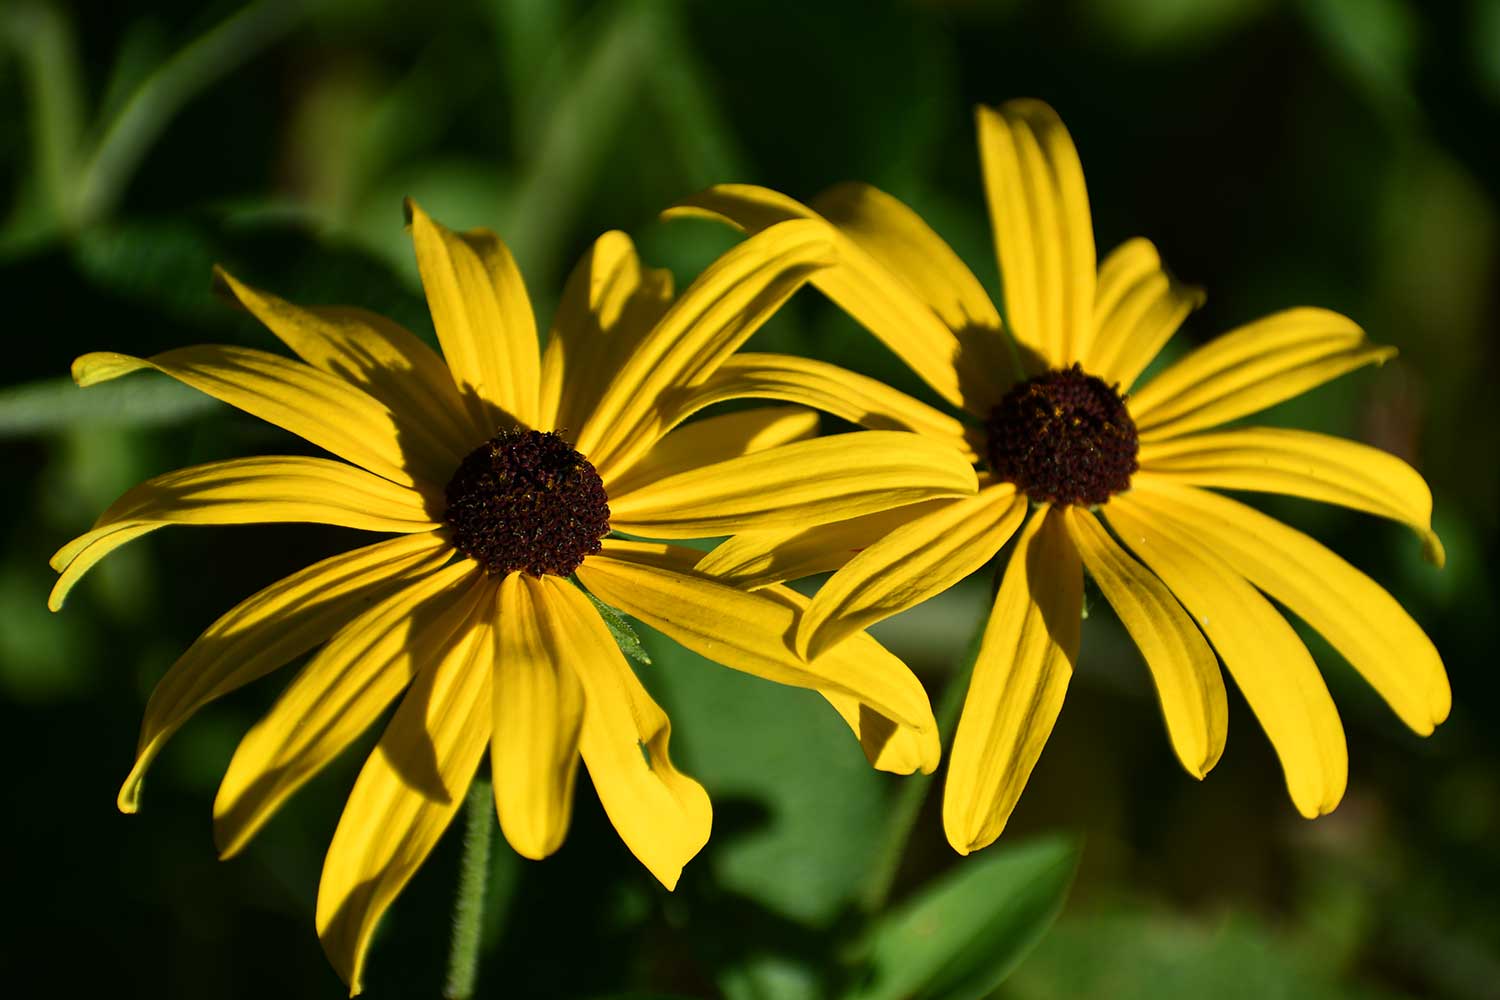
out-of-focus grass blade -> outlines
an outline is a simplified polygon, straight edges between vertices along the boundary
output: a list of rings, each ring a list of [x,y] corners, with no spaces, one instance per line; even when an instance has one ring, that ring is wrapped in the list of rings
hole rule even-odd
[[[123,379],[82,390],[67,378],[48,379],[0,389],[0,438],[50,433],[67,428],[90,425],[106,425],[114,428],[158,426],[180,422],[225,407],[214,399],[172,380],[146,377]]]
[[[1039,940],[1060,912],[1075,870],[1080,850],[1077,840],[1059,837],[991,849],[968,861],[876,924],[870,938],[868,977],[847,1000],[975,1000],[988,994],[1008,975]]]

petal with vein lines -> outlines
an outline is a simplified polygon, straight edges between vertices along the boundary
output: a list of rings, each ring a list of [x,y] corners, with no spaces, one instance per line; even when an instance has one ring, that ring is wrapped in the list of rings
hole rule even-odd
[[[391,539],[331,557],[268,586],[221,616],[190,646],[157,683],[146,706],[134,766],[120,789],[116,804],[123,813],[136,813],[146,770],[175,731],[206,704],[273,671],[324,642],[373,603],[380,602],[421,574],[435,570],[451,553],[446,542],[433,533]]]
[[[1203,290],[1179,284],[1164,270],[1155,247],[1147,240],[1135,237],[1112,251],[1100,266],[1094,310],[1095,339],[1082,362],[1084,368],[1108,384],[1117,384],[1126,393],[1189,314],[1205,302]]]
[[[607,492],[613,495],[624,495],[641,486],[707,465],[815,436],[819,429],[818,413],[800,406],[757,408],[712,416],[678,427],[660,439],[650,451],[613,481],[605,481]]]
[[[1056,722],[1078,654],[1082,605],[1082,574],[1078,555],[1058,518],[1045,507],[1034,514],[1022,530],[988,620],[950,755],[943,804],[943,822],[950,845],[964,856],[993,842],[1002,832]]]
[[[1280,759],[1292,801],[1302,815],[1311,818],[1331,812],[1344,795],[1348,761],[1343,729],[1333,701],[1305,646],[1281,615],[1246,581],[1209,548],[1174,521],[1167,520],[1129,495],[1116,495],[1104,509],[1105,516],[1118,535],[1166,585],[1191,614],[1215,648],[1261,724]]]
[[[319,771],[374,722],[421,670],[445,656],[452,644],[474,625],[482,598],[494,592],[478,584],[480,573],[472,562],[463,560],[430,574],[351,621],[298,673],[266,715],[244,736],[229,764],[214,804],[214,834],[222,858],[236,855],[286,798]]]
[[[1409,727],[1426,736],[1449,715],[1452,694],[1440,656],[1430,640],[1394,598],[1375,582],[1313,539],[1247,506],[1204,490],[1147,481],[1140,482],[1132,497],[1157,517],[1170,519],[1219,554],[1230,566],[1321,633],[1366,679]]]
[[[382,916],[436,845],[458,808],[482,758],[490,727],[489,682],[492,669],[492,624],[481,618],[437,659],[419,673],[358,776],[328,850],[318,890],[316,922],[320,939],[331,963],[350,986],[352,995],[361,992],[363,967],[369,943]],[[493,584],[481,586],[493,595]]]
[[[1348,318],[1327,310],[1305,307],[1286,310],[1241,327],[1196,349],[1132,394],[1127,404],[1144,441],[1173,437],[1219,424],[1262,410],[1364,365],[1383,362],[1395,354],[1394,349],[1370,345],[1363,331]]]

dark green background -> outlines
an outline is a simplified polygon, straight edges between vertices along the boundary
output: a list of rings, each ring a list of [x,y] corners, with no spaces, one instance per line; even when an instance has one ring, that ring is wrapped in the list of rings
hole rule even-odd
[[[209,837],[212,792],[235,743],[289,673],[216,704],[182,732],[155,767],[139,817],[114,810],[146,694],[168,664],[215,615],[274,578],[358,540],[353,533],[313,528],[173,529],[112,556],[55,616],[46,612],[47,556],[135,481],[195,461],[297,448],[284,434],[146,376],[85,394],[62,380],[74,355],[99,348],[141,353],[205,340],[270,345],[270,337],[209,294],[211,262],[294,300],[368,305],[431,337],[399,209],[409,194],[452,227],[492,226],[513,246],[544,318],[571,262],[603,228],[621,227],[685,281],[733,238],[703,223],[656,223],[657,210],[713,181],[753,180],[806,199],[843,178],[875,182],[919,209],[994,291],[997,283],[970,122],[973,104],[1036,95],[1062,112],[1083,157],[1101,249],[1137,234],[1153,238],[1176,273],[1210,293],[1174,351],[1285,305],[1318,304],[1346,312],[1402,355],[1277,409],[1269,419],[1350,435],[1401,454],[1431,482],[1450,564],[1435,572],[1400,527],[1299,501],[1258,501],[1372,572],[1428,627],[1452,673],[1454,716],[1428,741],[1413,737],[1328,647],[1313,639],[1351,740],[1350,791],[1335,815],[1312,824],[1296,817],[1265,739],[1236,694],[1225,758],[1201,786],[1176,767],[1140,659],[1096,594],[1069,703],[1001,845],[1047,829],[1082,833],[1085,858],[1064,916],[998,994],[1002,998],[1500,996],[1500,791],[1494,573],[1500,425],[1495,418],[1500,1],[1065,0],[1053,3],[261,2],[196,44],[239,9],[234,3],[53,4],[11,0],[0,11],[0,288],[6,349],[0,412],[5,554],[0,566],[0,748],[7,763],[0,982],[8,995],[342,996],[311,927],[317,870],[360,754],[352,751],[293,801],[238,861],[218,864]],[[585,781],[568,844],[548,863],[521,862],[498,844],[482,996],[588,996],[632,988],[735,997],[811,997],[837,974],[827,952],[852,923],[850,901],[897,780],[870,773],[848,735],[814,697],[734,676],[648,636],[657,662],[642,677],[674,716],[676,757],[715,797],[715,838],[668,897],[618,842]],[[388,916],[369,967],[370,996],[433,996],[441,979],[458,845],[449,837]],[[835,360],[921,391],[875,341],[807,291],[751,343]],[[938,692],[984,608],[982,577],[878,631]],[[955,862],[932,810],[920,823],[897,893]]]

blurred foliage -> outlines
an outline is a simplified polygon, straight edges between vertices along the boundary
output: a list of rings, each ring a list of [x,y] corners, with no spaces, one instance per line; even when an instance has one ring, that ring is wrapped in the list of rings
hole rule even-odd
[[[1101,247],[1148,235],[1181,277],[1210,291],[1174,351],[1272,310],[1306,302],[1347,311],[1402,357],[1282,407],[1269,418],[1347,434],[1408,457],[1431,481],[1451,563],[1436,574],[1400,529],[1340,510],[1255,498],[1385,582],[1434,636],[1454,677],[1454,716],[1428,741],[1412,737],[1325,644],[1313,641],[1351,739],[1351,791],[1334,816],[1306,825],[1287,804],[1273,755],[1240,701],[1226,758],[1201,785],[1175,767],[1140,659],[1096,595],[1069,704],[1002,843],[970,860],[952,855],[929,800],[896,883],[895,908],[872,926],[856,904],[900,780],[871,772],[844,727],[814,696],[732,675],[641,628],[643,679],[674,717],[674,753],[715,797],[715,837],[672,895],[664,894],[617,841],[587,787],[563,851],[542,865],[495,850],[480,995],[805,997],[978,995],[1021,960],[996,997],[1495,997],[1500,979],[1500,682],[1494,670],[1500,428],[1493,409],[1500,142],[1500,4],[1492,0],[1121,0],[754,3],[490,0],[414,5],[385,0],[172,0],[130,5],[11,0],[0,6],[0,290],[14,308],[0,406],[5,548],[0,568],[0,743],[13,763],[0,969],[8,993],[253,997],[342,995],[311,928],[317,869],[364,744],[301,793],[240,860],[218,864],[208,835],[212,791],[235,744],[289,672],[215,705],[184,730],[160,760],[139,818],[113,808],[149,686],[204,625],[259,586],[358,540],[356,533],[305,527],[163,531],[110,558],[57,617],[46,613],[47,556],[135,481],[190,462],[299,447],[282,433],[147,376],[76,394],[62,380],[77,353],[225,341],[270,346],[270,336],[210,293],[212,262],[296,301],[361,304],[432,337],[399,213],[406,194],[454,226],[493,226],[513,247],[544,317],[571,262],[602,228],[627,229],[650,261],[688,279],[734,238],[709,226],[654,221],[661,207],[713,181],[754,180],[805,198],[847,177],[881,184],[922,211],[992,290],[997,284],[970,123],[972,104],[1035,95],[1059,108],[1081,148]],[[370,964],[370,996],[430,995],[441,978],[458,848],[454,831],[387,917]],[[757,345],[831,359],[923,393],[899,362],[810,292],[758,334]],[[988,581],[979,578],[877,630],[938,692],[983,610]],[[1088,842],[1063,917],[1027,958],[1023,948],[1064,890],[1025,866],[1060,842],[1027,836],[1058,829]],[[1035,907],[998,943],[1011,900]],[[965,909],[992,877],[992,907]],[[1001,891],[1012,875],[1041,894]]]

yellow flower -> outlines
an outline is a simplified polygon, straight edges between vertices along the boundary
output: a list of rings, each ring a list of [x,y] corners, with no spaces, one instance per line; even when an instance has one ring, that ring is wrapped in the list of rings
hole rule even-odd
[[[1394,456],[1353,442],[1302,431],[1256,427],[1216,428],[1391,355],[1342,315],[1311,307],[1287,310],[1242,327],[1192,352],[1137,390],[1139,376],[1203,296],[1170,280],[1148,240],[1130,239],[1096,266],[1088,200],[1078,156],[1053,109],[1029,99],[977,112],[982,165],[1008,313],[1009,348],[995,306],[952,250],[908,207],[869,186],[845,184],[826,192],[809,208],[773,191],[741,185],[712,188],[669,213],[715,217],[754,232],[787,219],[824,220],[841,262],[809,279],[894,351],[942,397],[972,418],[967,426],[909,398],[900,408],[860,403],[868,379],[821,364],[742,355],[718,374],[723,392],[754,384],[758,395],[809,403],[872,426],[903,426],[950,445],[983,467],[976,497],[935,501],[803,531],[749,533],[722,544],[699,568],[752,587],[843,566],[817,594],[799,625],[798,646],[816,662],[849,634],[935,595],[986,564],[1019,529],[1019,537],[990,616],[951,753],[943,810],[947,836],[961,854],[989,844],[1000,834],[1054,724],[1078,653],[1084,567],[1091,574],[1148,661],[1174,750],[1188,772],[1201,779],[1221,755],[1226,731],[1225,690],[1214,650],[1235,679],[1280,757],[1293,803],[1308,818],[1332,811],[1346,789],[1347,753],[1339,716],[1306,648],[1262,591],[1326,636],[1415,732],[1427,735],[1449,712],[1451,692],[1439,655],[1419,627],[1380,586],[1314,540],[1206,487],[1284,493],[1351,507],[1404,522],[1420,533],[1428,559],[1441,566],[1442,548],[1430,528],[1431,494],[1419,474]]]
[[[137,810],[143,773],[167,739],[201,706],[321,646],[236,750],[215,801],[215,836],[223,857],[236,854],[286,799],[400,698],[400,704],[356,781],[326,857],[317,901],[317,927],[331,960],[356,993],[373,927],[445,830],[488,746],[502,831],[519,854],[538,859],[556,850],[566,834],[579,755],[619,836],[668,889],[710,835],[710,804],[701,786],[675,769],[668,754],[669,722],[630,668],[587,592],[735,670],[822,692],[857,734],[875,766],[902,773],[934,769],[940,749],[925,692],[901,662],[865,636],[813,664],[802,662],[788,641],[806,599],[785,588],[748,594],[693,570],[699,551],[614,537],[691,538],[841,519],[916,500],[974,493],[972,466],[919,435],[870,431],[813,440],[818,415],[799,406],[752,409],[673,427],[695,409],[691,392],[829,257],[821,227],[801,222],[773,228],[715,261],[674,303],[670,274],[641,267],[629,238],[615,231],[600,238],[569,280],[544,354],[522,280],[506,247],[490,232],[451,233],[409,205],[417,262],[446,364],[415,336],[384,318],[353,308],[301,308],[219,273],[224,289],[302,359],[234,346],[192,346],[145,359],[104,352],[78,358],[73,375],[83,387],[150,367],[291,432],[338,457],[263,457],[217,462],[162,475],[127,492],[84,534],[58,551],[54,610],[88,567],[124,543],[166,525],[310,521],[397,535],[321,562],[262,590],[214,622],[161,680],[147,705],[136,764],[118,795],[123,812]]]

